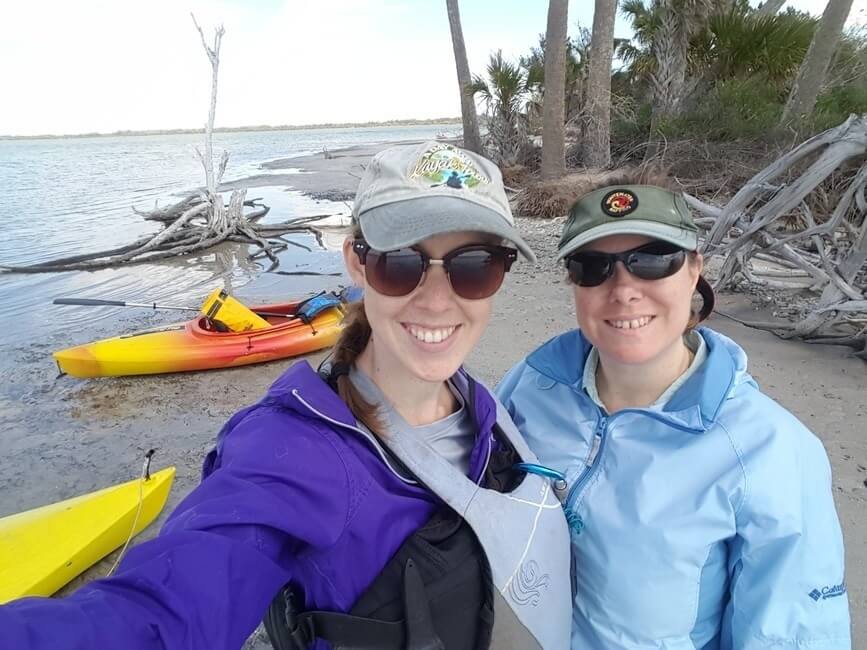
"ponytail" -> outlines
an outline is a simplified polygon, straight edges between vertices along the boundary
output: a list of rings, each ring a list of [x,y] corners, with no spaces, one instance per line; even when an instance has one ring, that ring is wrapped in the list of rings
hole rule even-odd
[[[349,306],[345,318],[346,324],[333,350],[333,367],[350,368],[368,344],[371,333],[371,329],[362,300]],[[382,436],[384,428],[378,415],[378,406],[367,402],[353,384],[346,372],[338,374],[335,382],[337,392],[356,418],[378,436]]]
[[[714,308],[715,302],[715,297],[714,292],[711,286],[703,276],[699,275],[696,290],[702,298],[702,307],[697,311],[693,310],[687,325],[687,332],[696,327],[710,315]]]
[[[349,305],[346,309],[344,321],[345,326],[332,351],[332,368],[340,369],[333,381],[338,394],[358,421],[375,434],[382,437],[385,429],[378,414],[379,406],[368,403],[352,383],[348,375],[349,370],[367,346],[371,336],[371,328],[362,299]],[[360,227],[356,221],[349,237],[356,239],[363,237]]]

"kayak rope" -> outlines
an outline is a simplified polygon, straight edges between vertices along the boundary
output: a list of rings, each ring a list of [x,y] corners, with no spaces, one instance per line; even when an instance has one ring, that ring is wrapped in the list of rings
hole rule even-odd
[[[139,483],[139,498],[136,513],[128,536],[120,552],[113,565],[106,575],[106,577],[110,577],[116,570],[125,554],[130,543],[135,534],[136,529],[143,507],[143,489],[144,483],[150,480],[150,468],[151,460],[156,450],[151,448],[146,454]]]

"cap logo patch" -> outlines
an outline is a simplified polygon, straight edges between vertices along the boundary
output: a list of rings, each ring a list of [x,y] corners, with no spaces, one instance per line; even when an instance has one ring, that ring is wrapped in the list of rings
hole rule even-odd
[[[465,153],[447,144],[436,144],[425,151],[417,160],[409,176],[410,180],[421,179],[430,183],[430,187],[446,186],[456,189],[472,188],[480,184],[490,184],[490,179],[485,176]]]
[[[638,205],[638,198],[632,191],[623,189],[609,191],[603,198],[601,204],[602,211],[607,215],[613,217],[622,217],[634,212]]]

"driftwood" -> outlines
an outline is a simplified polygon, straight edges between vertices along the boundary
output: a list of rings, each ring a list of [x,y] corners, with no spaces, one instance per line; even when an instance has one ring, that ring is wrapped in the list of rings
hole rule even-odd
[[[212,140],[217,98],[217,88],[220,45],[225,31],[222,26],[215,30],[213,47],[206,42],[204,34],[193,16],[193,20],[212,68],[211,99],[208,120],[205,126],[205,152],[196,148],[196,154],[205,171],[206,187],[172,205],[147,212],[132,209],[146,220],[163,223],[163,230],[122,247],[52,260],[30,265],[0,266],[0,270],[8,272],[31,273],[97,269],[125,264],[151,262],[175,256],[201,252],[226,241],[257,245],[260,250],[253,258],[265,255],[272,261],[271,269],[279,264],[276,253],[296,243],[279,238],[287,233],[310,230],[309,223],[319,218],[304,218],[276,224],[261,224],[257,223],[270,209],[254,200],[245,200],[246,189],[233,190],[227,205],[218,189],[229,160],[229,152],[223,151],[215,169]],[[252,209],[245,213],[244,206]]]
[[[132,208],[133,212],[141,216],[146,220],[160,222],[166,224],[170,224],[180,217],[186,210],[199,204],[203,201],[201,193],[197,193],[189,196],[181,201],[163,208],[156,207],[151,211],[140,211],[134,205]],[[246,213],[245,217],[248,221],[255,222],[267,215],[270,210],[269,207],[259,203],[260,199],[246,199],[243,206],[255,209]]]
[[[842,124],[809,139],[758,173],[722,208],[710,205],[694,197],[687,196],[688,203],[703,216],[696,221],[706,234],[702,250],[706,262],[720,256],[722,264],[715,282],[717,288],[736,287],[743,283],[775,290],[811,292],[810,305],[796,322],[743,322],[747,325],[772,331],[785,338],[796,337],[807,341],[848,345],[859,349],[858,355],[867,360],[867,224],[867,115],[852,115]],[[808,199],[830,176],[841,169],[854,170],[831,215],[814,215]]]

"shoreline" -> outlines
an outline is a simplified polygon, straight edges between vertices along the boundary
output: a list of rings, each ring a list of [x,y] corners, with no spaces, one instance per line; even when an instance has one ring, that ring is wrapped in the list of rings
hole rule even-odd
[[[164,513],[135,542],[153,537],[172,509],[198,483],[201,464],[223,422],[238,409],[256,401],[271,383],[298,358],[233,369],[166,375],[85,380],[63,377],[48,383],[25,402],[5,407],[0,416],[9,439],[7,453],[0,457],[0,515],[55,501],[136,477],[140,471],[141,457],[148,448],[158,447],[153,469],[177,465],[177,477]],[[769,333],[750,329],[716,314],[707,324],[742,344],[750,358],[750,370],[764,390],[796,415],[823,441],[832,465],[835,498],[846,541],[848,587],[855,640],[867,639],[867,524],[862,516],[867,506],[867,402],[867,375],[864,363],[845,348],[782,340]],[[540,259],[535,266],[519,260],[498,294],[490,327],[466,364],[484,383],[493,384],[519,359],[553,335],[575,326],[573,308],[563,272],[555,262],[555,247],[563,219],[541,220],[518,217],[517,226]],[[255,177],[234,182],[251,187],[270,185],[289,188],[311,196],[352,196],[368,158],[391,143],[352,146],[322,154],[274,160],[262,166],[272,170],[299,169],[305,173],[263,175],[259,186]],[[734,316],[756,318],[756,309],[747,295],[728,293],[720,294],[717,305]],[[72,583],[62,594],[89,580],[105,574],[117,554],[112,554]],[[244,648],[262,650],[269,647],[259,631]],[[326,353],[302,356],[315,367]],[[46,378],[52,374],[50,356],[43,364]]]
[[[221,133],[288,131],[323,130],[404,126],[435,125],[462,125],[460,117],[451,118],[405,119],[365,122],[327,123],[288,125],[247,125],[235,127],[215,127],[213,133]],[[94,132],[67,134],[48,134],[20,135],[0,134],[0,141],[31,140],[43,140],[111,137],[181,135],[188,134],[204,134],[203,127],[191,128],[162,129],[142,130],[122,130],[111,132]]]

